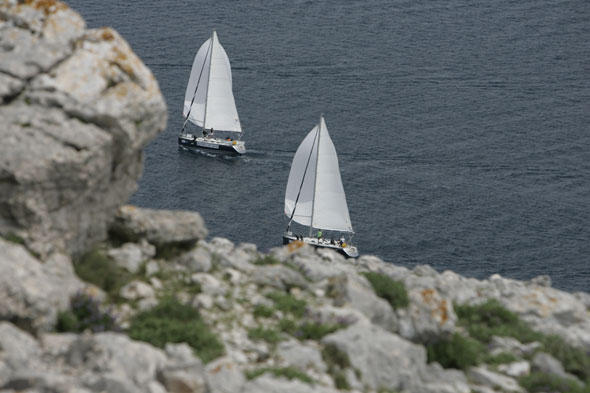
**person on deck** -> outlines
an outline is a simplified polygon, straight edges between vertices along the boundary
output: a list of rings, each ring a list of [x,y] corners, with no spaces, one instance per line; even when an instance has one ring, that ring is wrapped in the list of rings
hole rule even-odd
[[[321,230],[320,229],[317,233],[317,238],[320,239],[323,237],[323,234]]]

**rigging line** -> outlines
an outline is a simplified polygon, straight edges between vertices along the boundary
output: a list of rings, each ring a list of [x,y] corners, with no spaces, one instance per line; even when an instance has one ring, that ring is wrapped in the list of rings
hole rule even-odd
[[[290,217],[289,222],[287,227],[287,231],[289,229],[295,213],[298,201],[300,196],[307,171],[311,156],[312,156],[313,152],[313,147],[315,146],[315,142],[320,130],[318,125],[318,131],[317,131],[312,144],[312,148],[308,157],[301,184],[296,198],[292,213]]]
[[[209,54],[209,49],[211,49],[213,43],[211,39],[210,45],[207,51],[207,53],[205,58],[196,84],[195,89],[187,115],[182,127],[181,134],[183,133],[189,118],[196,95],[201,78],[203,70],[204,70],[207,59],[207,57]]]

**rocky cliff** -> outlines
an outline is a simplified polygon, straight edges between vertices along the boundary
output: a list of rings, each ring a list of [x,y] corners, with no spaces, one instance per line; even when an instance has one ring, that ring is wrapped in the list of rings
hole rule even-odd
[[[141,148],[165,126],[165,105],[153,76],[116,32],[110,29],[86,30],[82,18],[62,3],[50,0],[0,2],[0,114],[2,121],[0,159],[0,392],[7,392],[376,392],[590,392],[590,294],[556,291],[547,276],[524,282],[493,275],[487,280],[468,279],[450,271],[440,273],[425,265],[408,269],[366,254],[352,261],[330,251],[319,251],[297,243],[261,254],[253,244],[235,244],[224,238],[207,239],[207,230],[198,212],[162,211],[121,206],[135,188],[141,169]]]

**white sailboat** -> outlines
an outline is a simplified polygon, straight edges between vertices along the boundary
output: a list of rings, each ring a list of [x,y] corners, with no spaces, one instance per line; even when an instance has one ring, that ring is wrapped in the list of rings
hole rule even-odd
[[[241,154],[246,153],[245,144],[241,139],[242,130],[232,90],[232,79],[230,61],[218,38],[217,34],[214,30],[212,35],[206,42],[202,44],[195,56],[185,94],[183,111],[184,121],[178,140],[179,146],[186,147],[220,150]]]
[[[283,243],[287,244],[298,240],[316,247],[330,248],[338,251],[346,256],[355,258],[359,255],[356,247],[349,244],[353,231],[341,178],[336,150],[329,135],[326,124],[322,115],[319,123],[309,132],[296,151],[291,167],[286,190],[284,211],[289,220],[286,232],[283,236]],[[292,232],[291,227],[293,221],[299,224],[310,227],[307,235],[297,235]],[[337,232],[350,235],[349,241],[344,237],[337,239],[325,237],[323,231]]]

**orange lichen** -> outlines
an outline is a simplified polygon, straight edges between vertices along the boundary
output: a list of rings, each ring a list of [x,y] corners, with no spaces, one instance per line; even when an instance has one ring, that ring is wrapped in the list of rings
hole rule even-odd
[[[425,289],[421,291],[421,294],[425,303],[429,304],[432,302],[435,291],[432,289]]]
[[[55,14],[57,11],[64,10],[68,8],[66,4],[60,1],[56,0],[24,0],[24,4],[28,5],[38,10],[43,11],[45,15]]]
[[[437,310],[440,315],[440,325],[443,325],[448,319],[448,311],[447,302],[444,298],[438,305],[438,306]]]
[[[289,252],[293,252],[298,249],[302,247],[304,244],[301,240],[297,240],[288,244],[287,247]]]
[[[103,28],[101,34],[101,38],[106,41],[110,41],[114,40],[114,35],[111,29],[107,28]]]

